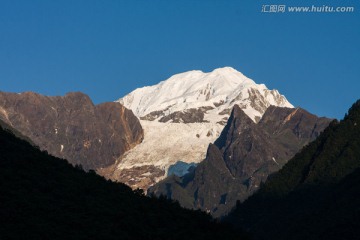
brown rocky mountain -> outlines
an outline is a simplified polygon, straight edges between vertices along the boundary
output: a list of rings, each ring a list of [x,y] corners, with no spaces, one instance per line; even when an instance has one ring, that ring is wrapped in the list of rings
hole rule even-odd
[[[34,144],[39,146],[41,150],[46,150],[49,154],[66,159],[74,165],[82,165],[84,169],[96,169],[109,166],[114,163],[116,159],[142,141],[143,137],[143,130],[137,118],[133,115],[132,111],[127,109],[119,103],[111,102],[94,105],[88,96],[79,92],[69,93],[62,97],[51,97],[45,96],[31,92],[20,93],[22,94],[0,92],[0,119],[24,135],[31,139]]]
[[[160,182],[148,190],[148,194],[163,195],[179,201],[183,207],[201,209],[209,212],[218,218],[229,212],[235,205],[237,200],[243,201],[259,188],[260,184],[265,181],[270,174],[277,171],[306,144],[315,139],[326,126],[330,123],[330,119],[317,117],[300,108],[284,108],[272,106],[268,108],[259,122],[255,123],[236,105],[233,110],[227,124],[218,139],[208,147],[206,158],[191,172],[181,178],[173,175]]]

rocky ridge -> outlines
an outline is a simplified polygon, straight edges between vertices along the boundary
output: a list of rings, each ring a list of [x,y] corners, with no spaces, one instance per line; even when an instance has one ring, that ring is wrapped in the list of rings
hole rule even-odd
[[[69,93],[62,97],[50,97],[30,92],[19,93],[21,94],[0,92],[0,119],[26,136],[36,145],[50,154],[54,156],[67,159],[74,165],[80,165],[85,169],[96,169],[109,166],[114,164],[115,160],[121,156],[127,151],[141,142],[143,138],[143,130],[137,118],[134,114],[119,103],[110,102],[97,105],[94,105],[88,96],[79,92]]]

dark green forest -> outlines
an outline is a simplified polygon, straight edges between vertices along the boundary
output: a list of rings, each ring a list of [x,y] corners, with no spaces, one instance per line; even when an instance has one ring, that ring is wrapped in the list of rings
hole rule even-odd
[[[306,146],[277,173],[271,175],[259,191],[243,203],[239,203],[236,208],[226,219],[234,224],[245,228],[257,239],[359,239],[360,233],[360,101],[357,101],[351,108],[342,121],[333,121],[316,140]]]
[[[211,217],[203,212],[183,209],[176,203],[163,198],[155,198],[145,197],[141,191],[133,191],[126,185],[109,181],[99,176],[93,171],[85,172],[79,167],[74,167],[65,160],[56,158],[42,151],[20,138],[20,134],[15,135],[2,124],[0,126],[0,157],[0,239],[133,239],[244,239],[239,232],[235,232],[230,226],[214,222]]]

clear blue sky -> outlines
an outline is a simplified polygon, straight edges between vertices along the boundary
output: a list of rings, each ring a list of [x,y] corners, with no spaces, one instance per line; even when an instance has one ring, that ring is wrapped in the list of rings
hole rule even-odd
[[[108,0],[104,1],[78,0],[38,1],[0,0],[0,90],[13,92],[32,91],[47,95],[61,95],[71,91],[81,91],[86,93],[97,103],[116,100],[136,88],[157,83],[176,73],[192,70],[210,71],[215,68],[226,66],[232,66],[257,82],[264,83],[270,88],[277,88],[292,103],[318,115],[341,118],[353,102],[360,97],[360,0],[210,0],[165,0],[161,1],[151,0]],[[289,6],[355,6],[355,13],[261,13],[262,4],[285,4]]]

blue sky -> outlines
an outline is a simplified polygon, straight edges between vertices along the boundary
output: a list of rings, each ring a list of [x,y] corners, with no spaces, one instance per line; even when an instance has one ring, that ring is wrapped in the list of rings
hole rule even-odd
[[[155,84],[177,73],[192,70],[210,71],[217,67],[232,66],[257,82],[264,83],[270,88],[277,88],[292,103],[318,115],[338,118],[342,118],[347,110],[354,101],[360,98],[360,0],[212,0],[165,0],[161,1],[151,0],[84,1],[50,0],[38,1],[0,0],[0,90],[12,92],[34,91],[47,95],[62,95],[71,91],[81,91],[86,93],[97,103],[116,100],[138,87]],[[282,4],[289,6],[355,6],[355,13],[261,13],[262,6]]]

